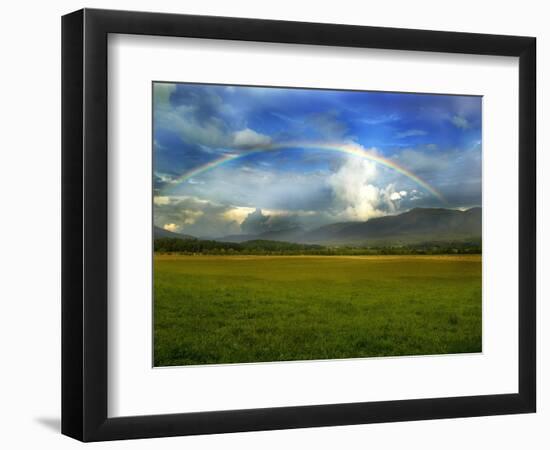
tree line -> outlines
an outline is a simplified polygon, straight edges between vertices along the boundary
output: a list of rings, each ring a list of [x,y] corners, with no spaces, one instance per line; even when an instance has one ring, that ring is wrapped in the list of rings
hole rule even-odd
[[[167,238],[159,238],[154,240],[154,252],[168,254],[173,253],[191,255],[195,254],[214,255],[324,255],[328,256],[345,255],[421,255],[444,254],[480,254],[482,250],[481,243],[473,241],[441,242],[426,242],[417,244],[366,246],[328,246],[264,240],[253,240],[240,243],[224,242],[210,240]]]

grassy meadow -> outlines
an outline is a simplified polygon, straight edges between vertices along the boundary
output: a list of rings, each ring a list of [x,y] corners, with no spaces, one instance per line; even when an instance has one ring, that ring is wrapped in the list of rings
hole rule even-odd
[[[410,355],[419,355],[481,352],[481,255],[377,256],[211,256],[155,255],[154,268],[154,366],[212,364]]]

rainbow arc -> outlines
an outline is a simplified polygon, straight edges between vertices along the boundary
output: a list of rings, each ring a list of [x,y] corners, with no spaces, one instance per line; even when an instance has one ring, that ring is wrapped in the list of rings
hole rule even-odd
[[[370,150],[368,150],[357,144],[353,143],[317,142],[297,141],[270,145],[250,150],[237,154],[229,153],[221,157],[182,174],[171,182],[170,186],[178,185],[211,170],[215,169],[229,162],[244,158],[250,155],[277,150],[290,150],[298,148],[303,149],[314,149],[326,151],[335,152],[351,155],[371,161],[395,171],[400,174],[405,176],[429,193],[437,198],[443,203],[447,203],[443,195],[423,179],[406,168],[400,165],[395,161],[383,157]]]

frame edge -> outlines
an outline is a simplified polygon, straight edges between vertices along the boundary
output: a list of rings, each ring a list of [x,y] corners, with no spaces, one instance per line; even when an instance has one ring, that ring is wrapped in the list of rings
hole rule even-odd
[[[536,374],[537,369],[536,356],[537,339],[536,334],[537,325],[536,318],[536,281],[537,277],[536,268],[536,234],[537,220],[536,205],[537,201],[536,182],[536,113],[536,38],[528,38],[519,57],[519,171],[519,285],[518,289],[519,313],[519,392],[530,412],[536,412]]]
[[[83,97],[84,93],[83,72],[84,11],[80,10],[62,17],[62,131],[61,135],[62,149],[62,331],[62,366],[61,433],[82,441],[84,430],[83,417],[85,409],[83,398],[83,379],[84,375],[82,346],[84,342],[83,335],[83,260],[84,256],[82,243],[84,218],[83,213]]]

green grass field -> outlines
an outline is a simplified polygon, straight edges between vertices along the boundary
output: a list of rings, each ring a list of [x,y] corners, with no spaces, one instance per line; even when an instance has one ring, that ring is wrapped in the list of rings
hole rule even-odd
[[[193,256],[156,255],[154,262],[154,366],[210,364],[387,356],[481,352],[481,255],[446,256]]]

